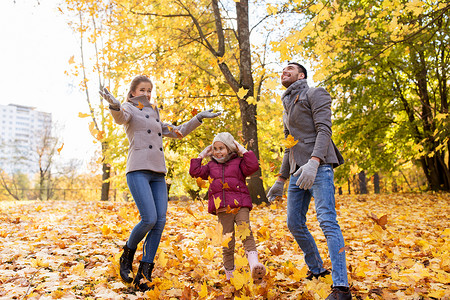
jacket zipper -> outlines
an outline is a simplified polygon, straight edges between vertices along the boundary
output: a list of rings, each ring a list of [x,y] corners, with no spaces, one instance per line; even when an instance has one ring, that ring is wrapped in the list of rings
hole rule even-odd
[[[225,191],[223,187],[224,183],[225,183],[224,180],[224,174],[225,164],[222,164],[222,183],[223,199],[223,207],[226,207],[225,196]]]

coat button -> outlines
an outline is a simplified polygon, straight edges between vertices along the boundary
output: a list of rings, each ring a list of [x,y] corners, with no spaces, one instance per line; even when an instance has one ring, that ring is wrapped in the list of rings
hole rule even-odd
[[[150,128],[149,130],[146,131],[150,134],[151,132]]]
[[[149,148],[152,149],[152,145],[149,145]]]
[[[161,133],[158,133],[158,136],[161,136]]]
[[[144,116],[147,118],[149,118],[149,115]]]
[[[161,148],[158,150],[163,151],[163,149]]]
[[[156,122],[159,122],[159,119],[156,119]]]

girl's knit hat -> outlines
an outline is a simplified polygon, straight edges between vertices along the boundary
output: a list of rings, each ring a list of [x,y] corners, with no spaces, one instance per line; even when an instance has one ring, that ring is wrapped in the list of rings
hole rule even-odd
[[[212,144],[213,144],[217,141],[224,143],[231,152],[237,152],[237,148],[234,142],[234,138],[230,133],[226,132],[220,132],[222,133],[218,133],[214,138]]]

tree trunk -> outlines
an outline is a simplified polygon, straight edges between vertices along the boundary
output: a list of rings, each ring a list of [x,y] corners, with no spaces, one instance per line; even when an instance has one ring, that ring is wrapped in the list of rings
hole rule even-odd
[[[374,192],[375,194],[379,194],[380,192],[380,180],[379,175],[380,174],[376,173],[373,175],[374,187]]]
[[[366,176],[364,171],[362,171],[358,174],[359,188],[360,194],[366,194],[368,193],[367,189]]]
[[[109,178],[110,180],[110,172],[111,168],[109,164],[108,164],[104,162],[102,164],[102,180],[101,197],[101,201],[105,201],[109,200],[109,195],[110,183]],[[105,142],[102,142],[102,153],[106,152],[107,145]]]

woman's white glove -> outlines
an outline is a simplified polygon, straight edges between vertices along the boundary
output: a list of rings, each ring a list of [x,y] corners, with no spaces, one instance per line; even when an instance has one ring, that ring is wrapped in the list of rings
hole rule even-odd
[[[249,151],[246,149],[240,144],[235,140],[234,139],[234,144],[236,145],[238,152],[238,154],[243,154]]]
[[[283,197],[284,187],[285,182],[283,181],[277,180],[270,189],[268,193],[267,192],[267,197],[269,201],[270,202],[274,201],[277,197]]]
[[[310,160],[305,164],[300,167],[293,175],[294,177],[300,176],[297,181],[296,184],[300,189],[304,189],[306,190],[310,189],[313,185],[317,172],[318,168],[320,164],[317,160],[312,159],[308,159]]]
[[[212,153],[212,145],[207,146],[201,153],[200,153],[198,157],[202,159],[211,155]]]
[[[120,107],[120,102],[109,92],[107,88],[103,88],[105,89],[102,92],[100,89],[99,93],[103,99],[104,99],[109,103],[110,107],[111,108],[115,109],[119,109]]]
[[[218,116],[222,113],[220,112],[216,113],[212,112],[213,110],[213,109],[208,109],[210,110],[203,111],[197,114],[196,116],[201,123],[204,118],[213,118]]]

